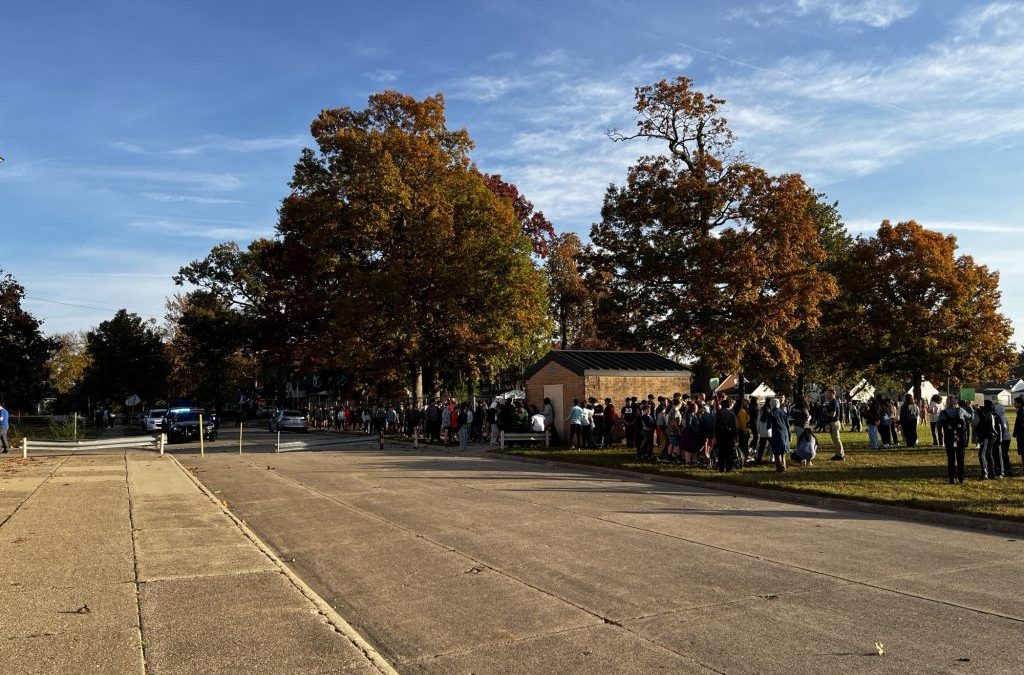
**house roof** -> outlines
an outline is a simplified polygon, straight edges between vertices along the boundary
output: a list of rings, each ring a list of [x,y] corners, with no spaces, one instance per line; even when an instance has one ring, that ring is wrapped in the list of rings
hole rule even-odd
[[[529,378],[553,361],[580,375],[587,371],[689,372],[689,368],[652,352],[615,351],[563,350],[552,350],[526,372],[524,377]]]

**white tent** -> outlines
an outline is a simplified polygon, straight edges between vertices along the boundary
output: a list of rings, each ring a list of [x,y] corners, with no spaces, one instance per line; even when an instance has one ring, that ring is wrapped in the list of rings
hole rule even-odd
[[[1024,394],[1024,379],[1018,379],[1017,381],[1008,387],[1010,390],[1013,397],[1015,398],[1019,395]]]
[[[921,383],[921,396],[923,401],[930,401],[933,395],[940,394],[942,393],[928,380],[923,380]],[[906,394],[914,394],[914,387],[911,385],[906,392]]]
[[[866,379],[861,379],[859,383],[854,387],[850,391],[848,394],[850,399],[856,401],[865,402],[875,394],[876,390]]]

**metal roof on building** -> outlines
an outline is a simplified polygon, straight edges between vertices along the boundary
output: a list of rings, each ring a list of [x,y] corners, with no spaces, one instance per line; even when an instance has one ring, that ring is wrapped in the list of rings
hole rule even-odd
[[[551,361],[557,363],[580,375],[587,371],[632,371],[655,372],[690,372],[689,368],[652,352],[570,350],[552,350],[526,372],[526,378],[532,377]]]

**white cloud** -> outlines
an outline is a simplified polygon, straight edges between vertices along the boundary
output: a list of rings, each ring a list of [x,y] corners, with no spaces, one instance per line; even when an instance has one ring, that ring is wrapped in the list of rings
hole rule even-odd
[[[707,87],[729,101],[727,114],[737,122],[740,143],[763,163],[828,181],[875,172],[931,151],[994,141],[1016,146],[1024,137],[1024,108],[1020,101],[1020,83],[1024,81],[1024,42],[1018,38],[1018,28],[1024,24],[1024,3],[998,3],[970,10],[954,23],[949,34],[913,55],[889,62],[843,59],[828,53],[786,58],[765,68],[749,69],[746,74],[724,76]]]
[[[370,72],[366,73],[366,77],[375,82],[383,84],[391,84],[398,80],[401,74],[401,71],[393,69],[377,69]]]
[[[276,136],[242,139],[219,136],[211,136],[198,143],[186,146],[170,149],[170,154],[182,156],[190,156],[213,150],[240,153],[260,152],[283,149],[299,149],[307,140],[306,136],[295,135],[291,136]]]
[[[145,192],[140,195],[146,198],[155,201],[167,203],[192,203],[208,205],[215,204],[234,204],[241,203],[241,200],[215,197],[207,197],[191,195]]]
[[[799,14],[807,14],[817,12],[825,12],[834,23],[857,23],[879,28],[884,28],[899,20],[909,17],[917,11],[918,3],[914,0],[794,0],[795,11]]]
[[[162,218],[144,218],[131,221],[127,224],[132,227],[159,232],[176,237],[185,238],[196,238],[220,241],[229,240],[248,241],[258,236],[271,233],[272,229],[263,229],[256,227],[234,224],[227,226],[214,221],[198,219],[182,220],[177,220]]]
[[[952,221],[916,219],[924,227],[931,230],[955,233],[1017,234],[1024,234],[1024,224],[1018,224],[971,221]],[[884,218],[876,219],[859,219],[847,223],[847,228],[852,232],[862,232],[871,233],[876,231]],[[913,219],[898,217],[888,217],[889,221],[894,223]]]

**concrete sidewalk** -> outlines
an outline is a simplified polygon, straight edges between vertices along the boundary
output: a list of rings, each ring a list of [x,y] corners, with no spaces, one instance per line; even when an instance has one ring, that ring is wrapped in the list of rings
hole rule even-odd
[[[264,673],[389,672],[389,666],[339,618],[267,551],[172,459],[132,452],[116,454],[0,460],[0,558],[3,562],[0,601],[0,668],[5,672],[32,673],[102,672],[107,673]]]

